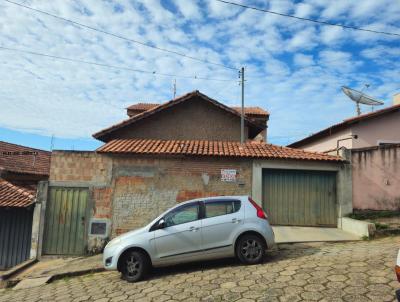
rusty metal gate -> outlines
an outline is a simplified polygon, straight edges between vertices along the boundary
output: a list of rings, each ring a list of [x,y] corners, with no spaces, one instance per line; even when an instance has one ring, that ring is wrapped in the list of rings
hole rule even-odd
[[[324,171],[296,170],[270,169],[265,169],[263,172],[263,206],[267,213],[272,224],[279,225],[314,226],[337,226],[336,195],[336,172]]]
[[[33,206],[26,208],[0,208],[0,270],[9,268],[19,264],[28,259],[30,254],[32,225]]]
[[[45,224],[43,242],[43,254],[52,255],[83,255],[85,251],[87,233],[88,201],[89,192],[87,188],[55,187],[49,187],[48,198],[46,207]]]

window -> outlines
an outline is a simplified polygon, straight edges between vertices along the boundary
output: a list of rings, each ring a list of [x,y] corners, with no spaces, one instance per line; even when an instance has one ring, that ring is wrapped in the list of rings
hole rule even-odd
[[[233,213],[237,212],[240,208],[241,204],[239,200],[218,200],[216,201],[209,201],[205,202],[205,218],[209,218],[224,215]]]
[[[199,214],[199,207],[197,203],[195,204],[190,204],[179,207],[177,209],[173,210],[167,214],[166,213],[165,220],[166,227],[168,227],[198,220]]]

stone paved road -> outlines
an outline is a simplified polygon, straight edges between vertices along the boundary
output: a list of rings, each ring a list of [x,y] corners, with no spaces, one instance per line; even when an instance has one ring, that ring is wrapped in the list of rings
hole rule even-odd
[[[303,244],[284,246],[282,250],[273,255],[269,255],[264,264],[253,266],[243,266],[232,260],[218,261],[200,265],[188,265],[155,271],[155,273],[149,280],[133,284],[120,280],[118,273],[108,272],[61,280],[36,288],[16,290],[4,290],[0,292],[0,301],[126,301],[255,301],[394,301],[394,290],[400,287],[394,276],[393,266],[400,243],[400,237],[392,237],[368,242],[331,243],[307,245]]]

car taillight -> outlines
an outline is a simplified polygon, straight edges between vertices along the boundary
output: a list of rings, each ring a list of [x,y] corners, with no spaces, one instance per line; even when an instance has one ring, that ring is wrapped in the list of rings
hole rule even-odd
[[[266,214],[260,206],[253,200],[249,197],[249,202],[253,205],[256,210],[257,214],[257,218],[258,217],[262,219],[266,219],[267,220],[268,218]]]
[[[398,265],[396,265],[395,268],[396,275],[399,282],[400,282],[400,266]]]

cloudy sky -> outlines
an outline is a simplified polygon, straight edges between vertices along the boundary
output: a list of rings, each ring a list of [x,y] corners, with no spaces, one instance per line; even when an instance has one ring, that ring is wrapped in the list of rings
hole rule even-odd
[[[393,93],[400,92],[400,37],[375,34],[320,25],[236,7],[211,0],[120,0],[116,1],[76,0],[45,1],[41,0],[12,0],[20,3],[135,40],[227,66],[246,67],[245,101],[247,106],[260,106],[271,112],[268,141],[277,144],[287,144],[355,114],[355,107],[339,89],[343,84],[361,90],[365,84],[371,85],[365,92],[385,101],[385,106],[391,105]],[[172,83],[176,77],[178,95],[197,89],[228,105],[238,105],[240,101],[240,89],[236,71],[215,65],[202,63],[95,32],[0,0],[0,47],[10,48],[146,71],[151,73],[144,73],[63,61],[0,48],[0,139],[46,149],[50,148],[52,135],[54,149],[93,149],[101,144],[91,138],[91,134],[125,118],[125,107],[136,102],[163,102],[172,98]],[[400,33],[400,0],[333,1],[327,0],[286,1],[282,0],[267,1],[235,0],[241,3],[292,15],[383,31]],[[151,72],[174,75],[177,77],[155,75]],[[185,77],[207,78],[212,80],[189,79]]]

